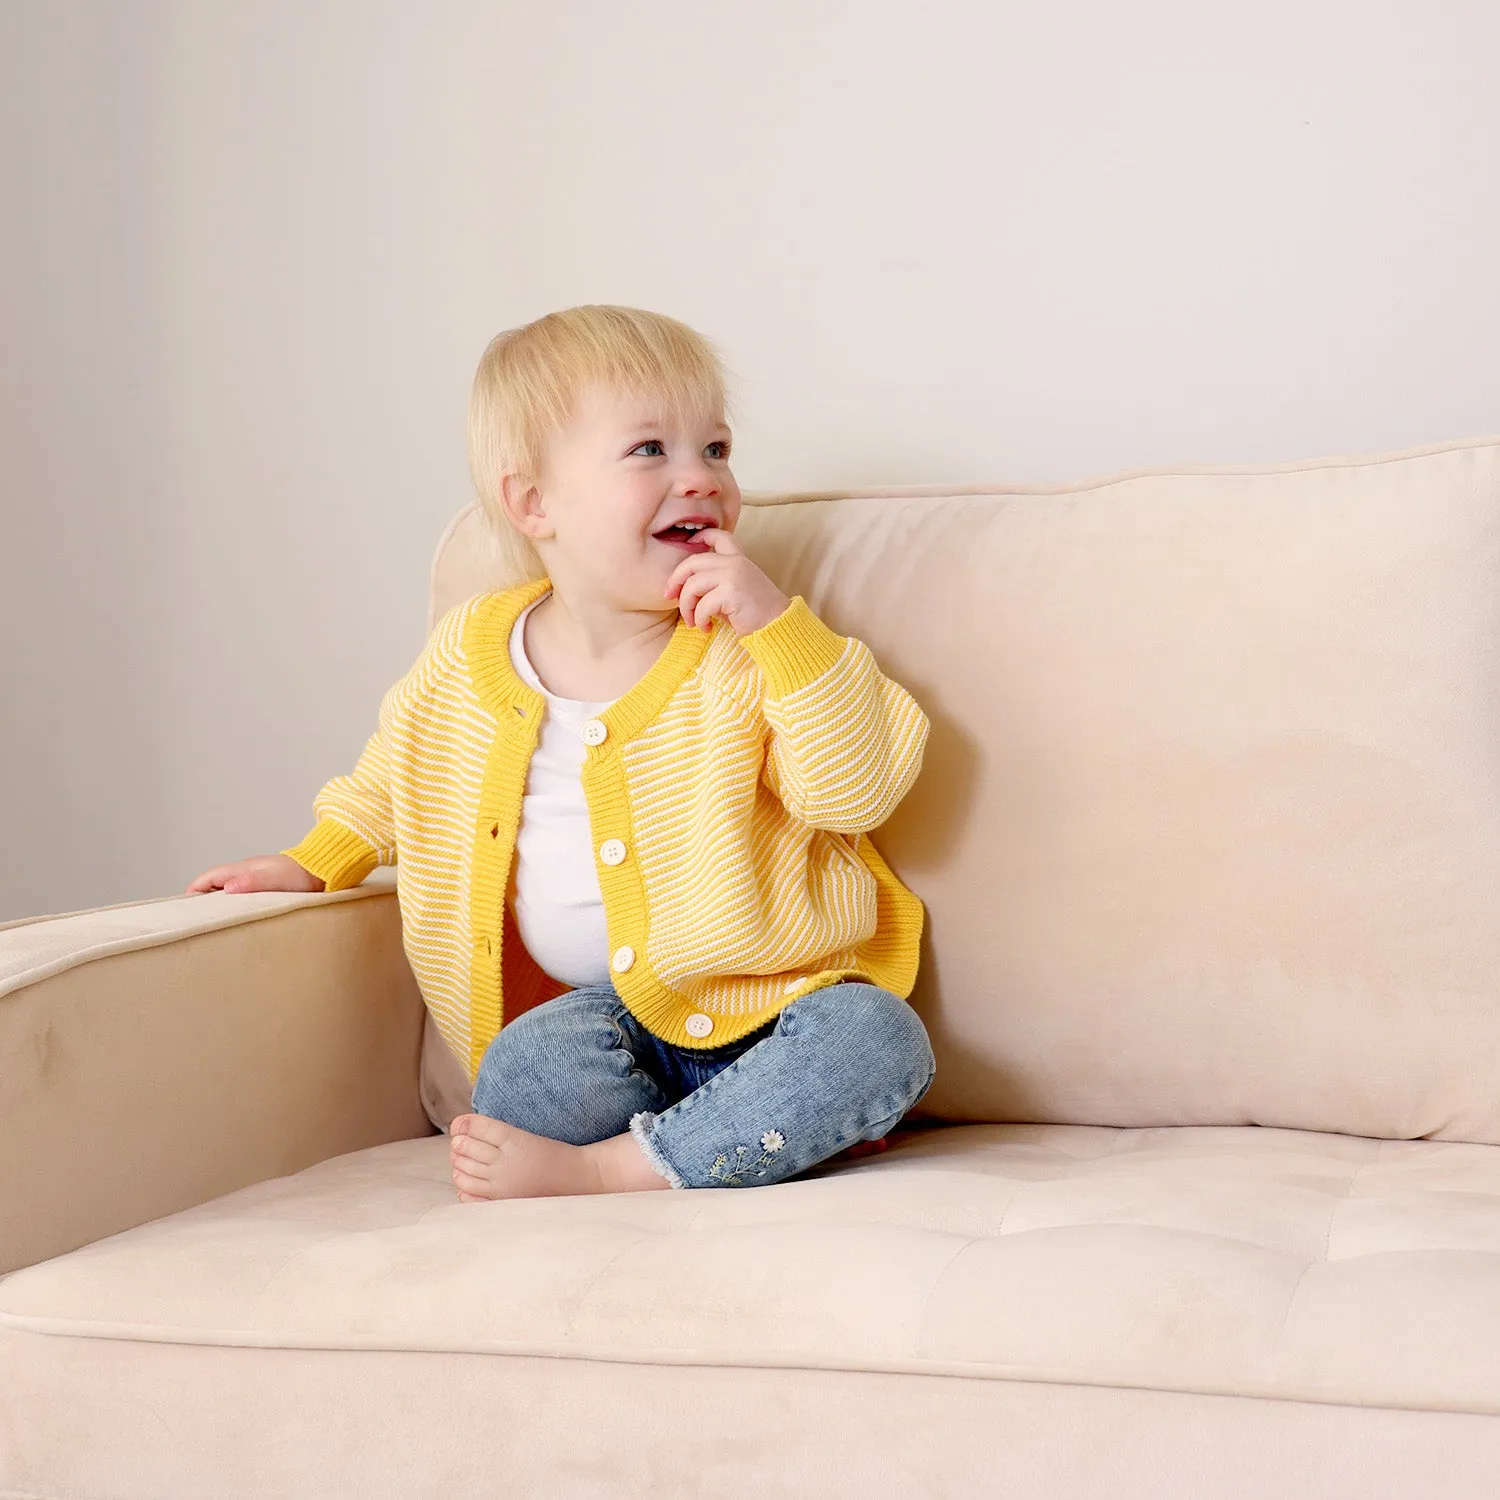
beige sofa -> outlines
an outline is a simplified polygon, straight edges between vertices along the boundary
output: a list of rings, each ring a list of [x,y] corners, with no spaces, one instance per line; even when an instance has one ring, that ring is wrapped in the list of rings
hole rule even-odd
[[[859,635],[929,711],[933,728],[923,777],[876,841],[930,914],[918,1004],[940,1060],[923,1119],[884,1154],[769,1188],[458,1205],[438,1127],[467,1105],[463,1075],[430,1031],[403,956],[390,873],[341,896],[177,897],[0,930],[0,1209],[0,1494],[9,1497],[784,1495],[1082,1497],[1491,1497],[1500,1485],[1500,437],[1389,455],[1271,467],[1140,472],[1071,487],[910,491],[767,498],[745,513],[751,553],[838,629]],[[471,510],[449,528],[433,570],[433,610],[500,584]]]

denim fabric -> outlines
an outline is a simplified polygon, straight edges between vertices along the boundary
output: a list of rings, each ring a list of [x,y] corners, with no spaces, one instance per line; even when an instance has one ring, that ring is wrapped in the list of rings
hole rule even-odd
[[[821,988],[789,1004],[767,1027],[716,1050],[680,1048],[658,1039],[632,1016],[611,985],[573,990],[536,1008],[502,1029],[483,1057],[473,1093],[474,1111],[538,1134],[583,1145],[631,1131],[655,1169],[675,1187],[752,1186],[786,1180],[854,1144],[883,1137],[926,1092],[936,1071],[931,1047],[921,1019],[904,1000],[871,984],[843,983]]]

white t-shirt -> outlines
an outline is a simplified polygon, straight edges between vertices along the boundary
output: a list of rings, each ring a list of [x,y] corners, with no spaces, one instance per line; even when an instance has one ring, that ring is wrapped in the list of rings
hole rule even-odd
[[[588,811],[580,779],[586,748],[581,733],[584,724],[610,705],[556,697],[544,688],[524,652],[524,627],[534,603],[519,616],[509,638],[510,659],[520,678],[546,698],[546,711],[538,744],[529,767],[512,868],[510,899],[521,939],[534,962],[553,978],[574,988],[610,982],[607,925],[596,870]]]

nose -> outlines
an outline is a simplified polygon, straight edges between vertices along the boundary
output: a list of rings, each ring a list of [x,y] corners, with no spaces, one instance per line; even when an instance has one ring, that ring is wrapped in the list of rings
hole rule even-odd
[[[677,477],[676,493],[684,499],[701,498],[711,498],[721,493],[721,487],[713,471],[705,461],[699,460],[687,462]]]

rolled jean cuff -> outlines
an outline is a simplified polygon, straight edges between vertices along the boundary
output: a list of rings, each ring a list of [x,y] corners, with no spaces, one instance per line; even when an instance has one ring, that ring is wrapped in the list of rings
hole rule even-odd
[[[651,1111],[641,1111],[632,1116],[629,1127],[630,1131],[650,1166],[675,1189],[685,1189],[687,1185],[680,1175],[662,1155],[652,1136],[652,1128],[658,1116]]]

